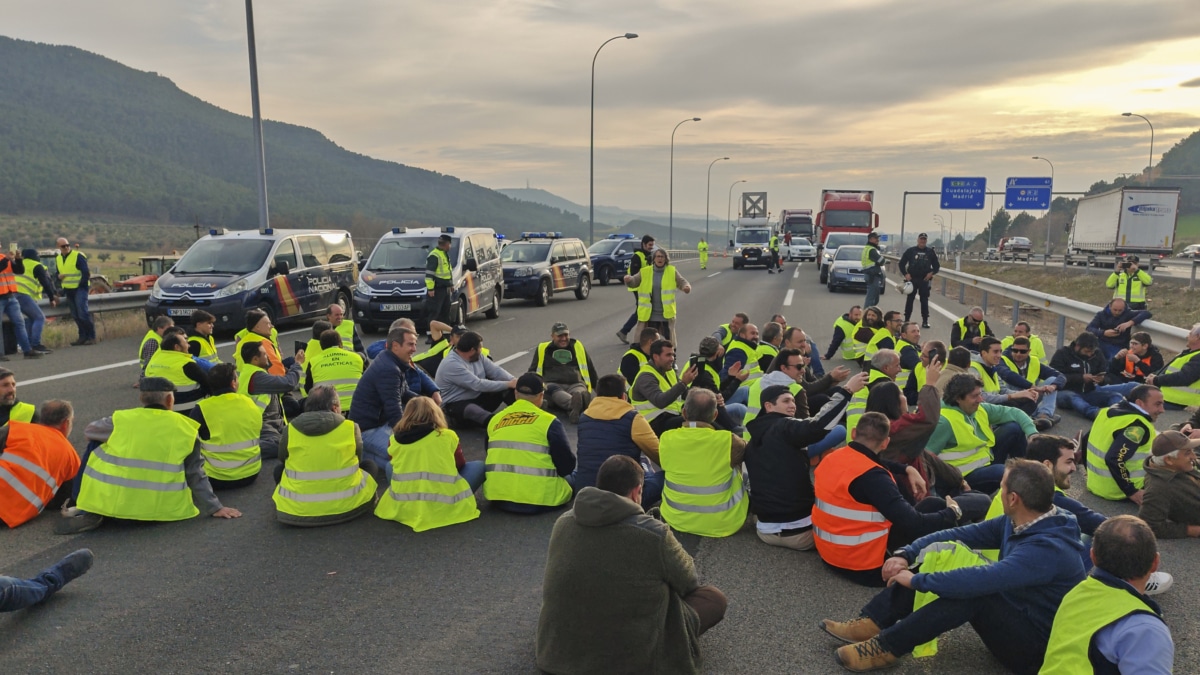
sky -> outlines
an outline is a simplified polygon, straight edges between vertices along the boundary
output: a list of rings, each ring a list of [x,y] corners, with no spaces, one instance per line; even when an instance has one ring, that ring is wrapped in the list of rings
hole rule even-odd
[[[938,191],[943,176],[986,176],[989,189],[1001,191],[1007,176],[1049,176],[1047,157],[1055,167],[1055,191],[1083,191],[1096,181],[1145,170],[1150,154],[1150,126],[1121,112],[1137,112],[1154,123],[1154,160],[1200,126],[1200,15],[1193,0],[1014,0],[986,3],[957,0],[828,0],[819,4],[789,0],[352,0],[259,0],[254,8],[263,117],[315,128],[348,150],[452,175],[490,188],[537,187],[585,205],[589,202],[589,113],[592,58],[604,40],[632,31],[640,37],[611,41],[595,61],[595,203],[664,212],[671,208],[671,133],[683,119],[674,136],[673,209],[703,217],[707,192],[713,221],[724,219],[731,189],[735,214],[740,191],[767,191],[769,209],[817,208],[822,188],[874,190],[884,232],[899,232],[904,191]],[[232,112],[250,114],[245,3],[237,0],[0,0],[0,33],[19,39],[75,46],[172,79],[180,88]],[[908,197],[906,227],[928,230],[939,205],[936,195]],[[955,228],[982,229],[989,212],[954,212]]]

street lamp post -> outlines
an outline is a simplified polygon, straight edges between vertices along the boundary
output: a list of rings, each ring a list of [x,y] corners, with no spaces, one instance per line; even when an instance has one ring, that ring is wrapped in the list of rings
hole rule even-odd
[[[954,236],[953,225],[954,220],[952,211],[946,211],[950,218],[950,223],[948,231],[948,239],[945,243],[945,247],[948,254],[953,252],[953,248],[952,245]]]
[[[714,164],[719,161],[729,160],[729,157],[723,157],[712,160],[708,168],[706,188],[706,230],[705,241],[711,245],[709,231],[710,192],[711,188],[711,171]]]
[[[594,242],[594,111],[595,89],[595,68],[596,60],[601,49],[610,42],[619,39],[633,39],[639,36],[635,33],[628,33],[608,39],[600,45],[593,58],[591,73],[591,104],[589,150],[589,245]]]
[[[674,128],[671,135],[670,154],[669,218],[669,242],[668,249],[673,249],[673,153],[675,132],[684,123],[692,121],[697,122],[702,120],[698,117],[686,119],[678,123]]]
[[[938,226],[940,231],[939,240],[943,245],[942,253],[946,254],[947,250],[946,247],[945,226],[944,219],[938,214],[933,214],[933,223]]]
[[[727,200],[727,225],[726,242],[730,240],[731,215],[730,214],[732,189],[738,184],[747,182],[747,180],[738,180],[731,184]]]
[[[259,232],[264,232],[270,227],[268,205],[265,160],[265,151],[262,128],[256,53],[256,44],[253,17],[252,0],[245,0],[252,107],[253,131],[256,153],[256,171],[258,192]]]
[[[1044,157],[1035,156],[1031,159],[1045,161],[1050,165],[1051,171],[1051,190],[1050,199],[1046,215],[1047,226],[1045,250],[1043,258],[1043,267],[1048,266],[1048,258],[1050,254],[1050,243],[1051,217],[1053,205],[1053,194],[1055,169],[1052,162]]]
[[[1154,151],[1153,153],[1154,141],[1154,129],[1152,124],[1149,119],[1139,114],[1128,112],[1124,112],[1121,116],[1130,117],[1138,117],[1146,121],[1150,128],[1151,135],[1150,144],[1150,158],[1146,173],[1146,180],[1148,186],[1152,173]]]

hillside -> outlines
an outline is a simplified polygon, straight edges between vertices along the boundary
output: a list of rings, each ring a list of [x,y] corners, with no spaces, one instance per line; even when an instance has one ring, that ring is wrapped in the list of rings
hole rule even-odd
[[[191,225],[249,228],[258,226],[251,119],[215,107],[181,90],[165,77],[135,70],[78,48],[31,43],[0,36],[0,213],[69,212],[118,215]],[[376,237],[383,226],[407,224],[488,225],[508,234],[530,229],[548,229],[579,233],[587,227],[576,216],[540,205],[512,200],[494,191],[435,172],[379,160],[345,150],[315,130],[269,120],[263,124],[272,225],[301,227],[334,226]]]
[[[497,191],[515,200],[537,203],[577,215],[585,225],[588,219],[588,206],[578,204],[542,189],[534,188],[497,189]],[[626,229],[633,220],[642,220],[660,224],[665,227],[670,224],[670,214],[651,211],[633,211],[611,206],[596,205],[594,215],[597,226],[604,225]],[[703,232],[705,228],[704,218],[693,215],[676,213],[674,219],[674,227]],[[714,212],[710,217],[710,228],[715,228],[718,220],[724,226],[724,214],[719,219]]]

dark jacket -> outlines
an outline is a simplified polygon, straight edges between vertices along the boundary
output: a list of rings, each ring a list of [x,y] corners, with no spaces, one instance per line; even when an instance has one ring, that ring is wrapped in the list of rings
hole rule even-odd
[[[573,486],[577,493],[582,487],[594,486],[599,467],[612,455],[621,454],[640,462],[643,451],[654,462],[658,462],[658,440],[644,416],[639,415],[628,402],[618,398],[596,396],[579,419],[577,431],[577,461]]]
[[[1108,372],[1106,383],[1111,384],[1122,384],[1133,381],[1144,383],[1146,376],[1154,373],[1162,369],[1164,365],[1164,359],[1160,350],[1155,345],[1151,345],[1144,356],[1132,363],[1132,372],[1130,377],[1125,376],[1128,355],[1119,357],[1115,356],[1109,362]]]
[[[953,526],[958,522],[955,512],[948,507],[931,513],[923,513],[916,511],[913,505],[907,501],[901,492],[894,474],[905,475],[907,466],[880,459],[871,449],[852,441],[848,446],[879,464],[879,468],[869,470],[852,481],[848,487],[849,494],[854,500],[871,506],[891,522],[888,551],[907,544],[917,538]]]
[[[937,274],[940,269],[940,264],[936,252],[930,247],[921,248],[914,246],[907,249],[902,256],[898,264],[898,268],[901,275],[909,274],[914,281],[920,281],[924,280],[925,275],[930,273]]]
[[[360,428],[369,430],[382,426],[394,427],[401,417],[404,400],[410,397],[404,365],[392,352],[384,350],[371,364],[363,374],[354,392],[351,404],[350,419],[358,424]]]
[[[558,518],[551,533],[542,588],[542,605],[536,636],[536,664],[545,672],[578,675],[618,673],[647,673],[666,674],[699,672],[699,616],[682,599],[700,586],[693,561],[665,524],[645,514],[640,506],[624,497],[589,486],[577,494],[573,508]]]
[[[997,368],[1005,382],[1020,389],[1028,389],[1038,384],[1038,382],[1031,382],[1025,377],[1028,373],[1028,361],[1024,373],[1009,368],[1006,362],[1001,361]],[[1048,363],[1040,362],[1039,382],[1047,384],[1053,384],[1062,389],[1066,384],[1066,379],[1064,375],[1053,368]],[[1002,353],[1012,361],[1011,347]]]
[[[921,538],[904,548],[904,556],[913,562],[924,547],[940,542],[957,541],[975,550],[996,549],[1000,551],[999,561],[990,565],[929,574],[919,573],[912,578],[912,588],[950,599],[969,599],[1000,594],[1022,611],[1035,629],[1048,638],[1055,614],[1064,596],[1085,577],[1081,554],[1083,546],[1077,521],[1071,514],[1055,507],[1055,512],[1016,535],[1011,520],[1003,515],[980,523],[938,532]]]
[[[1185,350],[1175,357],[1177,360],[1179,356],[1192,355],[1190,359],[1186,361],[1179,372],[1168,374],[1162,372],[1156,373],[1154,385],[1160,387],[1170,386],[1175,387],[1188,387],[1200,380],[1200,350],[1191,351]]]
[[[789,523],[810,517],[815,498],[814,488],[811,482],[807,446],[823,439],[843,413],[850,397],[844,389],[833,389],[831,400],[813,417],[806,419],[790,418],[778,412],[762,413],[746,425],[751,437],[744,459],[750,474],[754,477],[752,485],[751,509],[762,523]]]
[[[1084,381],[1083,374],[1101,374],[1107,372],[1107,362],[1099,350],[1088,360],[1076,352],[1072,343],[1056,351],[1051,360],[1051,366],[1065,377],[1066,381],[1065,389],[1079,393],[1086,393],[1094,389],[1096,385],[1089,381]]]
[[[1159,539],[1187,538],[1187,526],[1200,524],[1200,470],[1194,469],[1188,472],[1177,472],[1170,469],[1147,464],[1144,499],[1138,514],[1152,529]]]
[[[1121,331],[1116,337],[1109,337],[1105,335],[1105,331],[1116,328],[1121,324],[1132,320],[1136,326],[1151,318],[1152,314],[1146,310],[1134,310],[1127,307],[1120,315],[1112,314],[1111,307],[1106,306],[1093,317],[1086,330],[1099,338],[1101,342],[1125,348],[1128,346],[1133,327]]]
[[[1105,465],[1111,477],[1126,496],[1134,495],[1139,490],[1132,481],[1126,464],[1134,455],[1142,444],[1132,439],[1128,433],[1119,432],[1108,438],[1090,438],[1090,433],[1085,435],[1086,443],[1091,444],[1105,451]],[[1109,419],[1130,416],[1136,419],[1131,423],[1142,427],[1142,434],[1137,438],[1146,438],[1154,434],[1154,423],[1148,416],[1128,401],[1124,400],[1108,408]],[[1089,470],[1093,469],[1089,464]]]

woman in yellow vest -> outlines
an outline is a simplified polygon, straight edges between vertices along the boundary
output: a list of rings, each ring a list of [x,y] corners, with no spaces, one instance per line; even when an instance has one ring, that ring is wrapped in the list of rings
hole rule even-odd
[[[667,339],[676,339],[675,327],[677,311],[676,294],[679,290],[685,293],[690,293],[691,289],[690,283],[669,262],[669,256],[665,250],[660,248],[654,251],[651,266],[648,270],[644,268],[633,275],[624,277],[624,283],[631,289],[635,289],[637,294],[637,316],[638,322],[633,331],[633,335],[639,335],[649,322],[665,323],[667,327]]]
[[[392,478],[388,489],[381,497],[374,513],[378,517],[403,523],[417,532],[466,522],[480,517],[474,494],[485,481],[485,466],[483,461],[465,462],[457,433],[448,429],[442,410],[430,397],[419,396],[406,403],[402,417],[396,427],[388,449],[392,467]]]

